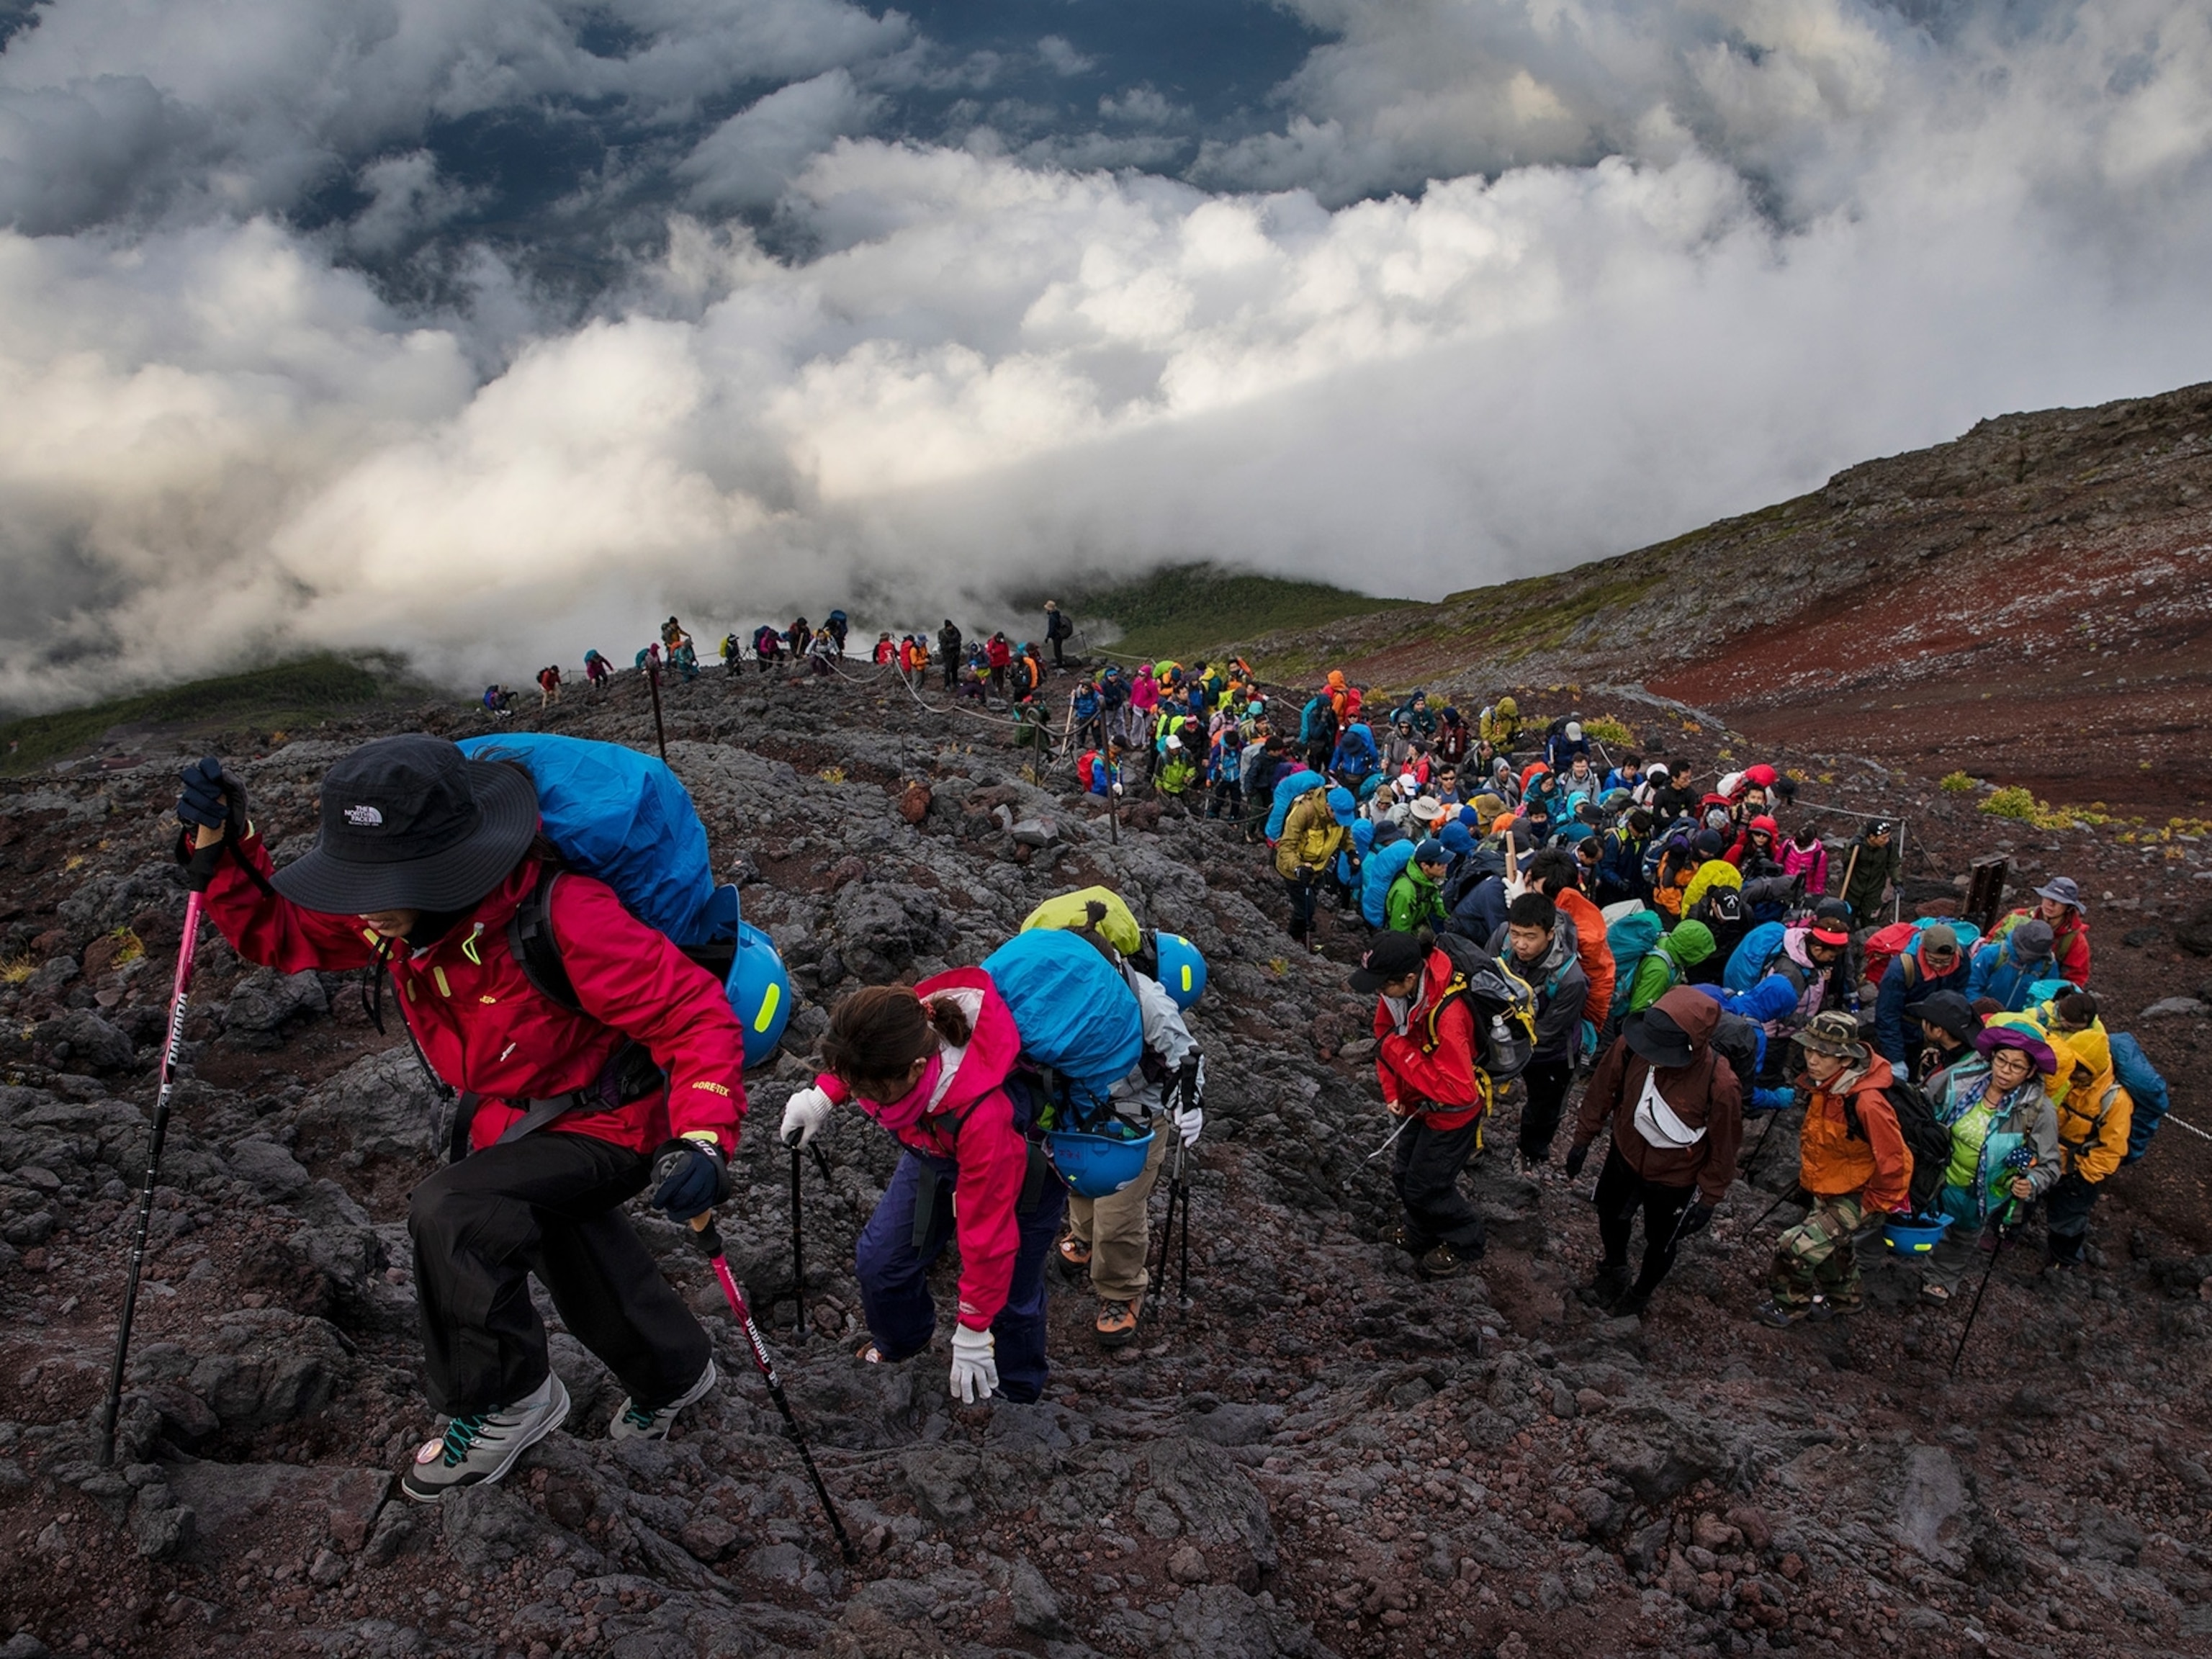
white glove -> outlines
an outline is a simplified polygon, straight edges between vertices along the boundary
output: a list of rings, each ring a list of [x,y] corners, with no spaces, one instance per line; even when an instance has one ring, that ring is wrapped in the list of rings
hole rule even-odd
[[[827,1122],[832,1109],[832,1101],[823,1089],[811,1085],[794,1092],[787,1102],[780,1126],[780,1136],[786,1145],[802,1146],[808,1146]]]
[[[1123,786],[1119,782],[1115,782],[1111,785],[1111,793],[1117,797],[1123,794]]]
[[[1176,1110],[1172,1121],[1184,1146],[1188,1147],[1195,1144],[1202,1132],[1204,1121],[1202,1109],[1194,1105]]]
[[[1000,1382],[994,1358],[994,1337],[989,1329],[978,1331],[957,1323],[952,1340],[952,1358],[949,1391],[952,1398],[964,1404],[972,1404],[994,1394]]]

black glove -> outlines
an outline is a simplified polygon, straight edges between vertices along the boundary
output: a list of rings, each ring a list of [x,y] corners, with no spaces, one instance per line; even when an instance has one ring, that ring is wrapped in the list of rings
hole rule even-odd
[[[1683,1212],[1677,1233],[1677,1240],[1686,1239],[1705,1231],[1716,1212],[1717,1206],[1699,1201],[1692,1201]]]
[[[225,770],[219,758],[208,757],[184,769],[181,775],[183,786],[178,806],[179,817],[188,829],[205,828],[225,830],[232,838],[242,837],[247,827],[246,793],[242,785]]]
[[[654,1188],[651,1202],[677,1221],[686,1221],[727,1200],[731,1190],[726,1160],[716,1145],[701,1140],[684,1139],[667,1141],[655,1155],[653,1173]]]
[[[1566,1155],[1564,1164],[1565,1173],[1568,1179],[1572,1180],[1580,1175],[1587,1161],[1589,1147],[1586,1143],[1571,1146]]]

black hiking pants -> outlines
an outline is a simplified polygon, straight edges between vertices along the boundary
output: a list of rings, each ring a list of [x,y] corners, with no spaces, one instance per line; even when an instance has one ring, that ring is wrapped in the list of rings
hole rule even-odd
[[[614,1371],[637,1405],[654,1408],[681,1395],[701,1375],[711,1354],[708,1336],[669,1284],[620,1207],[647,1184],[651,1166],[645,1156],[588,1135],[549,1131],[477,1151],[422,1182],[410,1196],[409,1216],[429,1404],[439,1413],[457,1416],[510,1404],[531,1394],[549,1374],[546,1332],[531,1298],[528,1279],[533,1273],[544,1286],[568,1330]]]
[[[1304,943],[1315,925],[1319,873],[1302,867],[1298,874],[1283,878],[1291,908],[1291,915],[1288,931],[1294,940]]]
[[[1563,1060],[1531,1061],[1521,1075],[1527,1094],[1519,1124],[1518,1149],[1522,1155],[1538,1161],[1547,1160],[1561,1116],[1571,1076],[1571,1061]]]
[[[1395,1152],[1391,1179],[1407,1217],[1407,1248],[1416,1255],[1425,1255],[1438,1243],[1449,1245],[1463,1260],[1480,1255],[1486,1243],[1483,1219],[1458,1188],[1459,1176],[1477,1146],[1481,1121],[1480,1115],[1458,1128],[1439,1132],[1419,1119],[1401,1133]]]
[[[1676,1261],[1675,1237],[1680,1217],[1696,1194],[1696,1186],[1674,1187],[1649,1182],[1638,1175],[1609,1142],[1606,1159],[1593,1197],[1607,1266],[1625,1268],[1634,1221],[1639,1209],[1644,1218],[1645,1244],[1641,1269],[1633,1290],[1646,1297],[1656,1289]]]
[[[2081,1263],[2085,1258],[2087,1232],[2090,1216],[2101,1190],[2101,1182],[2093,1183],[2069,1171],[2051,1188],[2045,1200],[2047,1259],[2057,1263],[2071,1265]]]

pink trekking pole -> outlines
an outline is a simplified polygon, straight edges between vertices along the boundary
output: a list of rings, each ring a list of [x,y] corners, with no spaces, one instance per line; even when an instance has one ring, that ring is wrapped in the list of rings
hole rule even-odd
[[[100,1468],[111,1468],[128,1350],[149,1232],[154,1192],[168,1121],[207,878],[199,859],[195,858],[171,997],[167,1036],[160,1066],[158,1094],[131,1246],[126,1288],[99,1433],[97,1460]]]

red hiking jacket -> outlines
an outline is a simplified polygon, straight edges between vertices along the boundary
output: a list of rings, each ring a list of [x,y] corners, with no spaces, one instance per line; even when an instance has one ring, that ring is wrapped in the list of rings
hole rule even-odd
[[[580,873],[564,873],[554,888],[550,917],[582,1012],[574,1014],[539,995],[507,947],[507,924],[537,881],[538,862],[526,859],[471,916],[425,952],[410,955],[402,945],[391,967],[400,1009],[434,1070],[450,1085],[483,1096],[471,1128],[472,1147],[489,1146],[522,1111],[508,1101],[552,1097],[592,1084],[626,1036],[641,1043],[670,1076],[670,1088],[611,1112],[566,1118],[552,1132],[584,1133],[647,1154],[673,1135],[711,1128],[726,1154],[733,1151],[747,1102],[742,1084],[743,1034],[720,985],[659,933],[632,916],[606,884]],[[378,939],[354,918],[311,911],[261,890],[231,858],[219,860],[205,901],[210,919],[244,959],[289,972],[359,969],[380,959]],[[238,850],[265,875],[272,867],[258,836],[248,834]]]
[[[1374,1027],[1377,1041],[1376,1069],[1383,1099],[1394,1109],[1412,1109],[1423,1102],[1441,1109],[1422,1113],[1423,1121],[1434,1130],[1449,1131],[1462,1127],[1481,1114],[1483,1099],[1476,1074],[1474,1016],[1465,996],[1455,998],[1431,1019],[1431,1012],[1452,976],[1451,959],[1440,949],[1431,951],[1406,1035],[1398,1035],[1387,1005],[1377,996]]]
[[[1028,1170],[1027,1139],[1015,1127],[1013,1106],[1003,1086],[1021,1050],[1013,1017],[988,975],[978,968],[960,968],[921,981],[914,989],[924,1000],[951,991],[980,991],[981,1003],[959,1066],[935,1109],[896,1137],[915,1152],[956,1164],[955,1243],[961,1256],[958,1322],[971,1329],[987,1330],[1007,1301],[1019,1238],[1016,1209]],[[851,1092],[833,1074],[823,1073],[816,1082],[836,1103],[848,1100]]]
[[[1010,646],[1002,640],[994,638],[986,642],[985,649],[988,665],[992,669],[1003,670],[1011,665],[1012,655]]]

